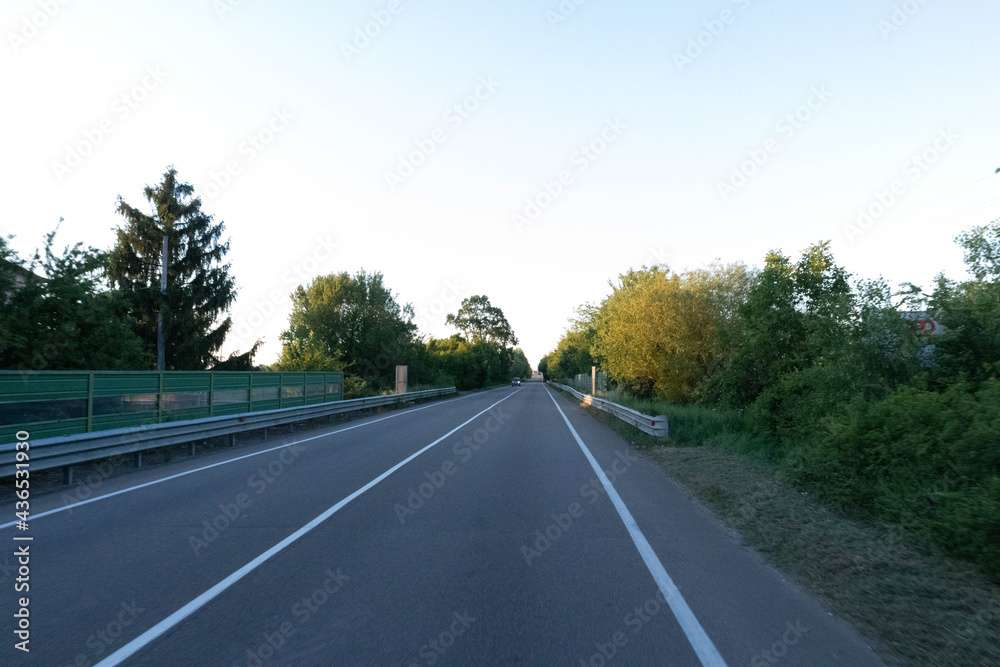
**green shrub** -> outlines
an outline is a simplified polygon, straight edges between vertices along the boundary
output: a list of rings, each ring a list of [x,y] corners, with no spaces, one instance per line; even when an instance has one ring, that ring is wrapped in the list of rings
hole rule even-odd
[[[845,509],[906,526],[912,533],[954,555],[978,562],[989,575],[1000,581],[1000,380],[989,380],[977,392],[958,384],[941,393],[906,386],[890,393],[849,384],[849,375],[833,369],[813,369],[783,377],[779,390],[766,391],[745,414],[735,410],[697,405],[677,406],[632,397],[620,392],[610,392],[605,398],[648,414],[668,416],[672,445],[710,445],[776,462],[793,480]],[[864,396],[881,393],[881,398]]]
[[[378,395],[379,393],[376,389],[368,385],[365,379],[361,377],[353,375],[345,374],[344,379],[343,395],[345,400],[363,398]]]
[[[905,387],[889,394],[883,400],[872,402],[856,399],[837,415],[828,418],[815,436],[804,440],[802,447],[789,451],[785,464],[793,477],[812,486],[841,505],[863,509],[883,519],[901,523],[955,555],[977,560],[994,576],[1000,576],[1000,381],[988,380],[979,391],[971,392],[963,385],[955,385],[940,393]]]

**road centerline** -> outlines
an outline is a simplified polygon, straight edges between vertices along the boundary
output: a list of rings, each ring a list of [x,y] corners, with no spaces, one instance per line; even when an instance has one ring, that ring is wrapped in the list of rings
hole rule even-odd
[[[520,388],[475,415],[392,467],[331,507],[267,550],[138,636],[98,663],[98,667],[112,667],[121,663],[181,622],[260,566],[321,524],[355,499],[378,484],[405,465],[520,391]]]
[[[462,397],[439,402],[390,415],[362,423],[287,443],[266,449],[228,459],[164,477],[113,492],[32,515],[33,521],[43,517],[55,514],[152,486],[200,472],[293,446],[356,429],[442,405],[470,398],[479,394],[472,394]],[[0,524],[0,531],[17,525],[17,521]]]

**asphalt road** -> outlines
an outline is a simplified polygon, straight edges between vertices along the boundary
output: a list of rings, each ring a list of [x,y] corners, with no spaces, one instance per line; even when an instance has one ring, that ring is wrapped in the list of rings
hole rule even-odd
[[[97,501],[70,507],[58,493],[32,499],[30,593],[15,593],[11,567],[0,573],[3,626],[0,664],[75,665],[616,665],[881,665],[858,633],[744,547],[719,521],[626,442],[541,382],[497,389],[160,467],[107,480]],[[15,598],[30,594],[30,654],[14,649]],[[14,554],[16,529],[0,528],[5,557]],[[3,521],[14,518],[13,503],[3,504]]]

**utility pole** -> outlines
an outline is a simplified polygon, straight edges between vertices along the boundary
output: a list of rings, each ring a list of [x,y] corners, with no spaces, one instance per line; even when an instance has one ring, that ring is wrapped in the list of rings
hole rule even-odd
[[[161,256],[161,281],[160,289],[161,297],[158,315],[157,330],[157,369],[161,372],[165,370],[165,345],[163,325],[163,312],[167,287],[168,247],[168,237],[167,230],[164,228]]]

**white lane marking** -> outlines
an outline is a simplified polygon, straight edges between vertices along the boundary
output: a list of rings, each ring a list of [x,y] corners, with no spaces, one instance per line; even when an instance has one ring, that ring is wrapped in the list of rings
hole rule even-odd
[[[586,446],[546,386],[546,392],[555,405],[567,426],[597,475],[626,527],[635,545],[647,567],[667,601],[677,620],[703,665],[707,667],[727,667],[725,662],[689,607],[642,532],[628,509],[600,466]]]
[[[237,570],[215,585],[98,663],[96,667],[111,667],[119,664],[168,631],[258,567],[322,523],[353,500],[385,479],[403,466],[520,391],[518,389],[474,416],[389,469],[331,507],[278,543]]]
[[[61,507],[31,515],[31,520],[36,520],[40,518],[144,488],[156,485],[192,474],[292,446],[363,427],[380,422],[449,403],[467,399],[481,394],[477,393],[459,398],[438,402],[418,408],[397,413],[374,420],[285,444],[229,459],[205,466],[172,475],[145,483]],[[14,526],[19,522],[14,521],[0,525],[0,531]]]

